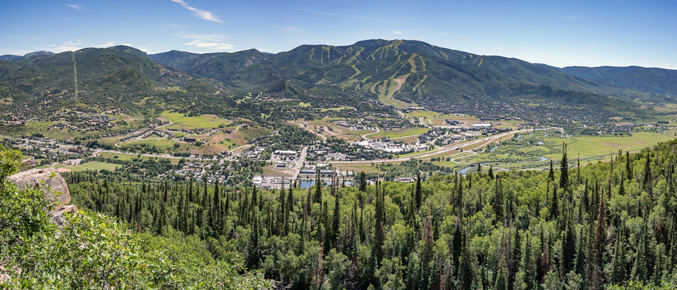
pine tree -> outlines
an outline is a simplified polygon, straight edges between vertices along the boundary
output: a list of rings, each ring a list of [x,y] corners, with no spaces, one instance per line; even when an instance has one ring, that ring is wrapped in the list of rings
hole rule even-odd
[[[420,173],[418,173],[416,187],[416,196],[415,194],[416,202],[416,210],[418,211],[422,205],[422,189]]]
[[[363,170],[360,175],[360,179],[359,190],[361,192],[366,192],[367,185],[366,174]]]
[[[490,166],[488,173],[488,176],[492,179],[496,178],[495,177],[493,171],[493,166]]]
[[[647,153],[646,161],[644,170],[643,189],[650,194],[648,195],[652,197],[652,191],[653,187],[652,180],[651,166],[650,162],[651,158],[649,153]]]
[[[279,203],[277,219],[276,228],[276,235],[279,236],[284,236],[284,230],[285,214],[286,210],[285,203],[285,195],[284,190],[281,189],[280,192],[278,199]]]
[[[503,198],[502,187],[500,178],[497,177],[495,180],[495,188],[494,203],[493,207],[495,211],[496,218],[496,222],[500,222],[504,220],[503,212],[503,208],[504,202]]]
[[[362,209],[360,210],[359,229],[359,233],[360,241],[365,241],[365,236],[364,217],[364,210]]]
[[[291,186],[288,191],[286,205],[285,220],[284,225],[285,223],[285,227],[284,230],[286,236],[290,233],[290,224],[289,226],[290,220],[290,215],[293,211],[294,203],[292,188]]]
[[[577,184],[580,184],[581,183],[580,170],[580,156],[578,156],[577,159]]]
[[[499,290],[507,290],[508,288],[507,273],[508,271],[506,261],[506,259],[502,254],[499,258],[499,263],[494,286],[494,289]]]
[[[470,248],[468,244],[467,237],[466,233],[464,231],[463,236],[463,246],[461,259],[460,264],[461,269],[460,270],[461,285],[461,289],[472,289],[473,279],[473,273],[472,256],[470,252]]]
[[[551,159],[550,162],[550,166],[548,176],[548,180],[550,181],[554,181],[554,176],[553,163]]]
[[[259,245],[259,236],[258,213],[258,208],[253,208],[253,217],[251,227],[252,235],[251,233],[248,255],[248,264],[251,268],[257,266],[260,258]]]
[[[584,249],[586,245],[585,242],[585,237],[582,229],[579,233],[579,238],[577,252],[576,259],[574,263],[574,272],[577,274],[581,275],[585,274],[586,260],[585,253]]]
[[[192,175],[189,179],[189,189],[188,198],[189,202],[194,202],[193,193],[193,180]]]
[[[628,181],[631,181],[631,179],[633,176],[632,167],[631,163],[632,161],[630,157],[630,154],[627,150],[626,153],[626,167],[627,177]]]
[[[377,260],[377,265],[381,266],[381,262],[383,258],[383,246],[385,241],[384,224],[384,219],[383,221],[384,213],[384,209],[382,193],[377,188],[376,194],[375,217],[375,227],[376,225],[374,240],[374,250],[375,256]]]
[[[564,234],[562,240],[562,268],[564,276],[565,274],[572,270],[574,262],[575,252],[575,243],[573,230],[571,224],[570,218],[565,213],[564,217],[565,221],[563,222],[566,224]]]
[[[319,169],[317,171],[315,186],[315,194],[313,202],[316,203],[322,204],[322,182],[320,178]]]
[[[589,212],[589,202],[588,183],[588,179],[586,178],[584,191],[582,197],[582,204],[585,209],[586,212]]]
[[[559,214],[559,204],[558,206],[559,198],[557,193],[557,189],[556,184],[553,184],[552,195],[551,202],[552,204],[550,208],[549,207],[550,213],[550,218],[551,220],[555,220],[558,218]]]
[[[532,290],[536,288],[536,284],[534,279],[536,275],[534,271],[534,263],[532,259],[532,252],[530,239],[530,235],[527,233],[527,239],[525,244],[525,248],[524,255],[521,268],[524,273],[524,283],[526,287],[523,289]]]
[[[513,236],[513,242],[512,246],[513,250],[511,263],[512,263],[511,269],[509,274],[508,287],[510,289],[514,289],[515,275],[518,270],[521,259],[521,241],[520,236],[519,229],[515,229],[515,232]]]
[[[627,273],[626,272],[624,257],[625,250],[624,249],[623,236],[619,231],[616,236],[616,242],[614,251],[614,255],[612,265],[611,276],[610,274],[611,283],[616,284],[620,284],[626,280]]]
[[[636,256],[634,264],[632,271],[631,276],[633,280],[643,282],[648,280],[648,272],[647,265],[646,254],[648,250],[649,243],[649,239],[646,224],[646,222],[642,228],[642,235],[638,244]]]
[[[337,195],[335,199],[334,211],[333,215],[332,234],[332,244],[336,247],[338,247],[338,242],[340,223],[340,204],[339,199],[341,198]]]
[[[596,245],[595,246],[595,252],[596,256],[595,260],[597,269],[603,269],[604,260],[603,259],[604,250],[604,246],[606,239],[606,218],[607,220],[604,198],[602,194],[599,206],[595,236]]]
[[[560,165],[560,176],[559,187],[566,191],[568,190],[569,180],[568,169],[567,148],[566,144],[564,142],[563,145],[563,154],[562,159]]]

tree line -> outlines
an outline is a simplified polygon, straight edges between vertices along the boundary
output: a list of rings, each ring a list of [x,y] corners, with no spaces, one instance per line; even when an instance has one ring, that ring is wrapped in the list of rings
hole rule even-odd
[[[73,179],[69,187],[75,203],[79,206],[112,215],[135,231],[163,235],[177,234],[199,238],[214,259],[229,261],[241,255],[249,268],[261,270],[266,276],[294,289],[371,289],[601,289],[634,281],[647,285],[673,282],[676,278],[677,244],[675,217],[677,206],[674,172],[676,141],[671,141],[634,153],[617,154],[608,161],[570,168],[565,144],[560,168],[543,172],[523,171],[479,171],[464,176],[457,173],[431,176],[412,184],[385,182],[367,185],[366,175],[361,173],[357,187],[345,187],[336,179],[329,187],[317,186],[302,190],[291,184],[278,191],[244,187],[225,187],[219,184],[189,181],[184,183],[168,182],[113,183]]]

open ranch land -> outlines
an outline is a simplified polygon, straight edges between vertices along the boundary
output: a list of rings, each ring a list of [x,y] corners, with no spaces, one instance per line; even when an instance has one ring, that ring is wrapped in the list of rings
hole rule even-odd
[[[117,164],[101,162],[96,161],[92,161],[75,166],[60,164],[60,163],[53,165],[45,165],[36,168],[63,168],[68,169],[72,171],[99,170],[104,170],[114,171],[118,167],[122,165]]]
[[[186,129],[209,128],[216,128],[222,126],[226,126],[231,123],[229,120],[223,119],[214,115],[205,115],[197,116],[193,117],[185,116],[185,114],[175,112],[165,111],[160,115],[159,119],[165,120],[173,123],[166,128],[176,130]]]
[[[568,136],[556,131],[541,131],[535,133],[519,134],[509,139],[504,140],[498,145],[491,145],[482,153],[464,158],[462,162],[478,162],[492,164],[498,166],[525,169],[545,169],[549,167],[549,161],[552,160],[556,162],[560,160],[563,153],[562,146],[566,142],[569,161],[580,157],[582,165],[599,160],[608,159],[608,154],[617,153],[620,149],[624,152],[638,150],[662,142],[674,139],[674,132],[670,131],[662,132],[636,132],[629,136]]]

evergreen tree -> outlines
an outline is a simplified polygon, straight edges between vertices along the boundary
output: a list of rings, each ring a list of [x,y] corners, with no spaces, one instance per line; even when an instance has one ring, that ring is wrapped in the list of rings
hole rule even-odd
[[[359,189],[360,192],[366,192],[367,185],[366,174],[363,170],[360,174],[360,178]]]
[[[520,236],[519,229],[516,228],[513,236],[512,251],[511,268],[509,273],[508,288],[510,289],[514,289],[515,275],[518,270],[521,259],[521,241]]]
[[[499,258],[499,263],[494,286],[494,289],[499,290],[507,290],[508,288],[507,273],[508,271],[506,261],[506,259],[502,254]]]
[[[294,203],[292,188],[291,186],[288,191],[286,205],[285,220],[284,225],[285,223],[285,230],[284,228],[285,235],[288,235],[290,231],[290,215],[293,211]]]
[[[565,143],[563,143],[563,154],[562,159],[560,165],[560,176],[559,187],[566,191],[568,190],[569,181],[568,170],[567,147]]]
[[[552,182],[554,182],[554,175],[553,164],[552,160],[550,160],[550,164],[548,176],[548,180]]]
[[[651,166],[650,162],[651,158],[649,153],[647,153],[646,161],[644,171],[644,177],[642,181],[643,183],[643,189],[647,192],[648,192],[650,196],[652,195],[652,191],[653,187],[652,180]]]
[[[260,257],[259,246],[259,241],[258,208],[253,208],[254,213],[253,214],[251,229],[252,233],[251,233],[249,246],[248,257],[248,262],[247,264],[251,267],[255,267],[258,265]]]
[[[628,151],[626,151],[626,167],[627,177],[628,181],[631,181],[631,179],[633,176],[632,165],[632,161],[630,157],[630,155]]]
[[[558,218],[559,214],[559,206],[558,201],[559,203],[559,197],[558,197],[556,184],[553,184],[552,194],[551,203],[551,207],[549,208],[550,212],[550,218],[551,220],[555,220]]]
[[[612,264],[611,275],[610,274],[611,283],[616,284],[620,284],[626,280],[627,273],[625,266],[624,256],[625,250],[624,252],[623,236],[619,231],[616,236],[616,242],[614,251],[614,255]]]
[[[375,226],[374,247],[374,251],[377,263],[380,267],[383,257],[383,246],[385,241],[384,224],[384,208],[382,194],[377,188],[376,193],[375,218]]]
[[[636,255],[633,268],[631,273],[631,277],[633,280],[642,282],[647,281],[649,276],[647,266],[646,254],[648,250],[649,244],[649,239],[647,230],[646,223],[642,226],[642,235],[638,244]]]
[[[504,200],[502,190],[501,179],[497,177],[495,180],[495,186],[494,203],[493,207],[495,212],[496,218],[496,222],[501,222],[504,220],[503,211]]]
[[[320,178],[320,172],[318,168],[317,172],[315,186],[315,194],[313,202],[316,203],[322,204],[322,181]]]
[[[333,215],[332,236],[332,244],[336,246],[337,248],[338,244],[339,233],[340,223],[340,207],[339,196],[337,195],[335,199],[334,211]]]
[[[534,269],[534,263],[532,257],[532,252],[530,239],[530,235],[527,233],[527,239],[525,244],[525,248],[524,255],[521,268],[524,273],[524,280],[525,290],[532,290],[536,288],[535,278],[536,276]]]
[[[422,189],[420,173],[418,173],[416,187],[416,196],[415,194],[416,202],[416,210],[418,211],[422,205]]]
[[[460,264],[461,289],[472,289],[473,279],[474,274],[473,273],[472,256],[470,252],[470,248],[468,244],[467,237],[466,233],[464,231],[463,238],[463,246],[461,259]]]
[[[488,176],[492,179],[496,178],[495,177],[493,171],[493,166],[490,166],[489,170],[488,171]]]

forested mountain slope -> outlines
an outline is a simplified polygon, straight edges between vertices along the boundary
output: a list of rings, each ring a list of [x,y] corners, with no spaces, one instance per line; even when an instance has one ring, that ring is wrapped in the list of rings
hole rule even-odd
[[[131,185],[102,182],[92,171],[67,175],[75,204],[116,217],[136,231],[164,235],[177,231],[200,240],[217,260],[229,260],[239,254],[244,256],[250,269],[261,269],[267,278],[278,280],[295,289],[327,287],[357,289],[376,288],[439,289],[535,289],[539,284],[546,288],[596,289],[633,280],[647,284],[674,283],[677,258],[677,189],[674,177],[677,141],[671,141],[631,154],[619,152],[606,162],[577,167],[577,162],[564,155],[559,166],[549,172],[517,171],[498,172],[486,171],[465,176],[457,175],[434,176],[416,184],[386,182],[369,187],[363,179],[359,187],[342,187],[339,179],[333,187],[314,187],[307,190],[294,188],[278,191],[265,191],[249,188],[224,188],[216,184],[191,182],[187,184],[149,183]]]
[[[598,67],[584,67],[575,66],[562,68],[562,71],[578,77],[588,79],[593,81],[609,83],[642,91],[673,96],[677,96],[677,70],[654,68],[647,68],[634,66],[626,67],[612,67],[608,66]]]

